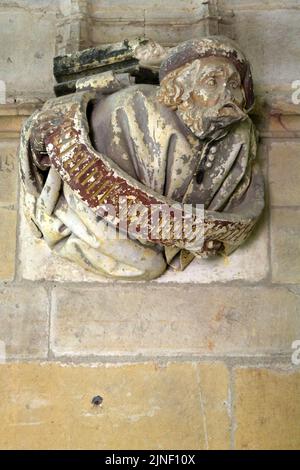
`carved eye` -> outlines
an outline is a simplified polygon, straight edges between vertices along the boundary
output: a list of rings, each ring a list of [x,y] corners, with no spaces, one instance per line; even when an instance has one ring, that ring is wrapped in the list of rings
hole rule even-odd
[[[212,77],[208,79],[207,82],[206,82],[209,87],[215,87],[217,83],[215,78]]]

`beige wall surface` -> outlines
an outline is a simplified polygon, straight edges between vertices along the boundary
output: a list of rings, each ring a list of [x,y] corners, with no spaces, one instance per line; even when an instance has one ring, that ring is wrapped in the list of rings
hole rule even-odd
[[[0,414],[0,449],[84,448],[103,449],[300,449],[299,419],[300,341],[300,104],[292,100],[293,82],[300,79],[300,2],[296,0],[220,0],[202,1],[70,0],[0,0],[0,79],[6,86],[6,99],[0,106]],[[138,36],[151,37],[165,45],[205,34],[226,34],[238,41],[252,63],[257,101],[252,116],[260,131],[259,160],[265,174],[267,198],[265,214],[250,241],[238,252],[228,258],[194,263],[183,273],[168,273],[157,281],[128,283],[108,281],[86,272],[50,253],[43,241],[32,239],[19,206],[18,157],[17,151],[20,128],[25,119],[53,94],[53,56]],[[95,395],[103,396],[103,403],[97,407],[90,402]],[[71,397],[67,406],[62,398]]]

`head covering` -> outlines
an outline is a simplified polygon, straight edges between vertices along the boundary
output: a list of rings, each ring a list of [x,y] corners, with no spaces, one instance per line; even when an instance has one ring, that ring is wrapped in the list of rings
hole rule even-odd
[[[232,61],[232,62],[236,67],[241,77],[242,85],[244,89],[246,101],[246,110],[249,110],[252,106],[254,102],[253,84],[250,65],[246,58],[234,41],[224,36],[211,36],[206,38],[196,39],[192,39],[182,43],[170,50],[167,56],[162,62],[159,73],[160,82],[171,72],[184,65],[197,59],[211,56],[224,57]]]

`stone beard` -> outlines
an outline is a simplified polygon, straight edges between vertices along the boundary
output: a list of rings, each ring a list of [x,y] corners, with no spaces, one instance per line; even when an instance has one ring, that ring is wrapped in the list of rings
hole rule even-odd
[[[220,252],[230,255],[250,234],[264,207],[264,195],[262,175],[256,161],[256,135],[254,127],[247,113],[253,103],[252,81],[249,64],[236,46],[228,38],[214,37],[185,42],[170,50],[160,66],[160,87],[145,84],[123,86],[112,72],[99,75],[94,86],[95,78],[91,79],[90,90],[51,100],[27,122],[23,130],[20,148],[21,169],[26,217],[37,233],[59,254],[95,273],[119,279],[152,279],[161,275],[169,265],[182,270],[196,257],[208,257]],[[126,240],[108,240],[104,235],[103,227],[107,222],[97,209],[98,197],[106,203],[116,204],[118,195],[124,197],[124,187],[136,202],[149,200],[174,204],[202,204],[205,209],[204,233],[205,241],[203,247],[188,245],[181,239],[168,244],[151,240],[142,241],[129,235]]]
[[[190,96],[188,99],[178,106],[177,114],[184,123],[195,135],[197,137],[201,139],[205,139],[217,137],[219,132],[238,121],[246,118],[247,115],[234,103],[229,101],[226,105],[229,109],[230,106],[232,110],[232,115],[221,115],[220,113],[224,107],[223,105],[217,105],[213,108],[207,110],[199,107]]]

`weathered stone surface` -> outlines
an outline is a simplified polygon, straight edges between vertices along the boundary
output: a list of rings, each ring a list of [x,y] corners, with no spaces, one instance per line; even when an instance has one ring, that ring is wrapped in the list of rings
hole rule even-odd
[[[299,43],[297,39],[300,29],[298,18],[299,4],[297,0],[278,0],[270,2],[267,0],[254,0],[250,1],[230,0],[226,0],[219,3],[223,3],[224,7],[233,10],[234,16],[232,19],[232,28],[235,32],[236,38],[247,55],[253,66],[253,70],[254,80],[268,88],[276,87],[276,85],[287,86],[293,79],[297,79],[299,71],[298,64],[294,58],[299,56]],[[293,34],[288,34],[293,30]]]
[[[272,265],[272,278],[273,282],[286,283],[300,283],[300,241],[299,237],[300,229],[300,209],[292,209],[286,208],[284,209],[273,209],[271,216],[271,243]]]
[[[18,358],[41,357],[46,357],[48,349],[48,303],[46,291],[42,288],[34,288],[24,287],[2,287],[0,290],[0,340],[5,343],[6,356]]]
[[[12,3],[5,0],[0,2],[0,41],[2,45],[0,57],[1,80],[5,80],[7,92],[7,98],[15,97],[21,99],[34,96],[42,98],[52,93],[52,63],[54,52],[56,36],[56,2],[48,0],[26,1],[17,0]]]
[[[24,122],[35,110],[41,106],[41,101],[32,98],[32,102],[22,103],[12,103],[8,102],[4,104],[0,104],[0,137],[1,147],[7,147],[7,143],[12,147],[14,146],[14,142],[16,142],[13,152],[16,156],[16,150],[19,143],[20,133],[21,128]],[[1,12],[1,6],[0,9]]]
[[[16,203],[17,181],[17,155],[16,157],[17,150],[17,142],[0,142],[0,206],[11,205]]]
[[[0,115],[0,138],[4,140],[12,138],[15,139],[19,139],[19,136],[20,130],[24,121],[24,117],[22,116],[18,116]]]
[[[162,366],[152,363],[129,365],[85,366],[50,364],[13,364],[0,366],[0,411],[1,415],[0,448],[7,449],[183,449],[229,448],[229,422],[226,402],[228,395],[228,372],[222,364],[198,365],[194,363],[172,363]],[[91,400],[97,394],[104,398],[101,406],[92,405]]]
[[[17,220],[16,211],[6,209],[2,208],[4,209],[0,209],[0,218],[1,222],[0,237],[0,281],[12,280],[14,278],[15,266],[16,240],[16,222]]]
[[[32,232],[24,217],[22,201],[20,201],[20,238],[19,242],[20,254],[20,269],[22,278],[33,281],[46,280],[64,282],[88,282],[86,281],[94,282],[96,281],[107,282],[107,279],[93,274],[80,267],[75,264],[63,259],[50,250],[44,240],[36,238]]]
[[[189,286],[179,290],[178,286],[140,285],[104,286],[93,289],[88,288],[68,289],[58,288],[54,290],[51,318],[51,348],[56,356],[68,355],[73,356],[100,355],[145,355],[219,354],[256,355],[290,351],[290,346],[295,337],[295,331],[300,331],[300,297],[284,288],[242,287],[205,287]]]
[[[195,37],[200,37],[209,34],[216,33],[216,23],[217,19],[210,17],[217,13],[211,2],[200,3],[194,0],[187,3],[183,0],[176,0],[174,6],[174,0],[153,4],[153,0],[145,0],[141,2],[138,0],[131,0],[121,4],[117,1],[112,2],[106,0],[102,0],[97,2],[90,2],[90,9],[93,19],[91,37],[95,44],[112,43],[120,40],[120,30],[124,37],[149,37],[160,41],[164,44],[174,44]],[[120,23],[120,7],[122,10],[122,19]]]
[[[271,143],[269,153],[269,180],[270,188],[271,204],[277,205],[288,206],[300,205],[300,160],[299,156],[300,152],[300,141],[288,141],[284,142],[275,142]]]
[[[63,82],[68,80],[69,78],[73,80],[91,74],[100,73],[106,70],[106,66],[112,66],[108,70],[112,69],[114,65],[117,65],[116,70],[118,70],[118,65],[121,68],[125,68],[129,65],[134,69],[138,62],[138,60],[133,57],[134,48],[138,46],[142,40],[130,41],[127,40],[117,43],[113,46],[100,46],[76,52],[72,54],[63,55],[56,56],[54,59],[54,66],[53,73],[58,83]]]
[[[277,371],[273,370],[240,368],[235,371],[235,416],[236,424],[235,441],[237,449],[267,449],[284,450],[288,449],[299,450],[300,446],[300,429],[299,425],[300,415],[299,391],[300,385],[300,371]]]
[[[206,448],[219,450],[223,449],[230,448],[230,435],[228,432],[228,422],[230,414],[230,401],[231,399],[229,387],[229,379],[227,367],[220,363],[202,363],[197,365],[198,381],[200,392],[201,405],[205,416],[205,422],[204,426],[206,438]]]
[[[272,99],[274,108],[281,111],[276,114],[275,112],[269,116],[269,119],[267,131],[270,136],[275,135],[273,136],[284,138],[286,139],[291,138],[296,138],[300,137],[300,125],[299,104],[289,104],[288,99],[291,99],[291,92],[289,88],[286,93],[287,97],[281,99],[279,103],[276,103],[276,96]],[[288,114],[290,112],[293,114]],[[285,109],[290,108],[292,109]]]

